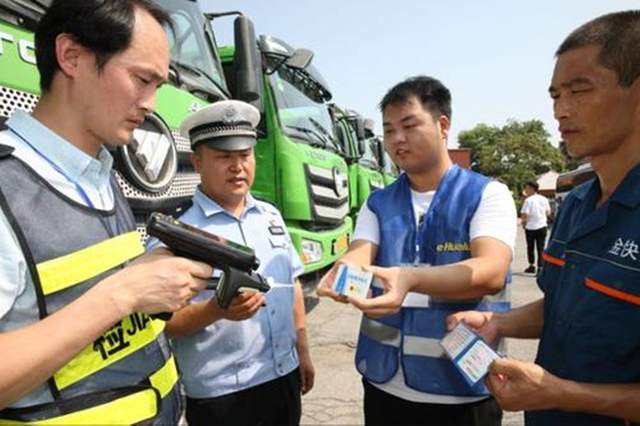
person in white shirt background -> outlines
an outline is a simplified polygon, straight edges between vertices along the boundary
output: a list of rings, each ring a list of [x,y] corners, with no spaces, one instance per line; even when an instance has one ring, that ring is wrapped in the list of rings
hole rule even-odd
[[[525,229],[528,261],[529,264],[524,273],[536,273],[536,260],[534,250],[537,250],[537,267],[540,268],[542,264],[542,254],[546,238],[548,220],[551,210],[548,199],[538,193],[539,185],[533,181],[525,183],[524,192],[526,197],[521,209],[521,219],[523,228]]]

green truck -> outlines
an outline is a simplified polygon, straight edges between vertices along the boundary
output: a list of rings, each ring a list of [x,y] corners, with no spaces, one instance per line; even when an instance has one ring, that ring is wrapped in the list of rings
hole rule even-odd
[[[305,267],[305,274],[301,277],[304,283],[312,283],[346,250],[352,230],[352,222],[349,216],[348,168],[343,158],[342,148],[334,136],[332,119],[329,113],[327,103],[331,98],[331,93],[324,79],[311,63],[312,52],[304,49],[295,49],[283,41],[271,36],[258,37],[258,49],[262,57],[263,93],[262,102],[256,106],[261,110],[263,118],[259,128],[260,137],[255,149],[257,168],[256,178],[251,193],[276,205],[282,213],[295,246]],[[235,49],[231,47],[221,47],[220,53],[226,74],[231,76],[235,68]]]
[[[134,133],[134,139],[130,145],[111,149],[114,159],[116,177],[135,214],[139,232],[144,236],[144,222],[151,211],[171,211],[191,197],[200,180],[194,171],[189,158],[191,153],[189,141],[180,135],[179,126],[186,115],[213,101],[230,97],[211,28],[195,1],[179,0],[157,0],[172,16],[175,26],[174,33],[170,34],[172,54],[170,83],[163,86],[157,93],[156,112],[147,116],[145,121]],[[37,102],[39,89],[33,42],[33,30],[52,0],[0,0],[0,127],[16,109],[31,111]],[[252,24],[245,17],[236,23],[236,38],[242,46],[239,50],[247,59],[257,55]],[[256,88],[259,82],[257,74],[245,71],[242,78],[235,78],[241,96],[249,99],[257,97]],[[240,59],[240,70],[250,69],[256,66],[246,59]]]
[[[351,110],[342,109],[335,105],[331,105],[331,110],[334,121],[335,132],[343,150],[345,160],[348,164],[349,174],[350,215],[354,223],[361,207],[365,202],[372,191],[385,187],[380,165],[380,153],[374,139],[372,120],[366,120],[359,114]]]
[[[190,162],[190,144],[179,132],[179,125],[188,114],[216,100],[234,98],[257,104],[263,113],[260,142],[256,149],[258,171],[253,191],[259,197],[272,202],[280,208],[305,267],[305,280],[312,281],[347,248],[352,225],[348,213],[347,167],[331,133],[331,120],[325,104],[331,95],[321,75],[309,63],[312,53],[302,49],[297,50],[271,37],[256,39],[251,21],[242,15],[235,20],[235,48],[226,50],[224,71],[208,16],[204,15],[195,0],[154,0],[169,12],[174,22],[174,29],[170,36],[171,51],[170,82],[158,91],[156,109],[134,133],[134,139],[130,145],[112,149],[117,179],[135,214],[139,230],[144,236],[144,224],[150,211],[171,211],[191,197],[200,181]],[[33,30],[52,0],[0,0],[0,126],[18,108],[29,111],[35,106],[39,95],[38,78],[33,47]]]

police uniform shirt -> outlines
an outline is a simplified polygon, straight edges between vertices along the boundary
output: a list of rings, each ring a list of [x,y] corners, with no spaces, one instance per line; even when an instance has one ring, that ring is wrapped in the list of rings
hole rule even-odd
[[[106,210],[113,208],[114,199],[110,181],[110,171],[113,161],[111,156],[105,148],[101,148],[96,159],[82,151],[58,135],[27,113],[17,110],[6,123],[10,130],[0,131],[0,144],[14,147],[13,154],[27,164],[62,194],[80,203],[87,204],[75,185],[80,185],[95,208]],[[0,333],[28,325],[38,316],[33,279],[27,272],[27,264],[16,237],[4,213],[0,209],[0,289]],[[18,407],[48,402],[53,400],[46,385],[38,388],[34,393],[11,406]]]
[[[258,273],[276,283],[290,285],[272,288],[266,295],[266,304],[250,319],[239,321],[219,320],[193,335],[174,339],[174,348],[182,373],[182,379],[187,395],[192,398],[206,398],[219,396],[250,388],[288,374],[299,366],[295,344],[296,337],[293,322],[294,291],[291,285],[303,271],[303,266],[293,246],[280,213],[274,206],[254,199],[249,193],[246,198],[246,206],[239,219],[229,213],[198,189],[193,199],[193,206],[179,218],[184,222],[254,249],[260,262]],[[191,303],[203,302],[214,296],[213,291],[202,291]],[[149,250],[161,244],[156,239],[148,243]]]

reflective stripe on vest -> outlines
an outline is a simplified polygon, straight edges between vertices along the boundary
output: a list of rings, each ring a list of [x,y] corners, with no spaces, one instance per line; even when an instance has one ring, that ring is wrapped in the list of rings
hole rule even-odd
[[[174,356],[171,356],[164,366],[156,372],[151,375],[149,379],[151,384],[159,393],[161,398],[164,398],[174,387],[178,380],[178,373]]]
[[[70,254],[54,259],[49,260],[36,265],[42,288],[45,296],[65,289],[94,277],[144,253],[144,248],[140,241],[140,235],[135,231],[131,231]]]
[[[133,313],[118,322],[92,343],[87,346],[62,368],[54,374],[55,385],[61,390],[106,367],[122,359],[154,341],[164,328],[164,321],[152,321],[147,314]],[[133,231],[106,240],[94,245],[58,258],[41,263],[36,266],[39,274],[43,293],[47,295],[69,288],[116,267],[144,252],[138,232]]]
[[[113,400],[66,414],[50,417],[44,420],[36,420],[28,421],[0,418],[0,425],[79,425],[96,424],[96,419],[101,424],[131,424],[150,419],[157,415],[160,399],[166,396],[177,383],[178,375],[174,357],[171,357],[160,369],[151,375],[149,379],[153,387],[140,390]],[[38,407],[29,407],[30,411]]]
[[[133,353],[154,341],[163,330],[165,325],[164,321],[152,320],[145,314],[134,313],[126,317],[108,330],[100,337],[86,347],[62,368],[55,373],[54,377],[57,387],[61,390],[101,370]]]
[[[392,346],[398,348],[400,347],[402,337],[399,330],[363,315],[361,323],[360,332],[366,336],[384,345]]]
[[[403,343],[403,355],[411,355],[428,357],[439,358],[446,358],[446,355],[441,346],[438,339],[415,336],[404,336]]]

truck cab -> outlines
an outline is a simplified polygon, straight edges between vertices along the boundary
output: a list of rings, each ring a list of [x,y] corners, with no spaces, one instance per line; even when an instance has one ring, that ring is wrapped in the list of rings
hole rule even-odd
[[[172,58],[170,83],[162,86],[157,92],[155,112],[147,116],[145,121],[134,133],[131,145],[109,148],[114,158],[115,176],[134,212],[139,231],[145,238],[144,225],[151,211],[170,211],[190,198],[199,182],[199,177],[192,168],[189,157],[191,152],[189,141],[179,134],[179,127],[183,119],[192,112],[212,101],[229,97],[212,31],[195,1],[175,0],[156,0],[171,16],[175,22],[174,32],[169,31]],[[31,111],[35,106],[40,93],[38,72],[35,65],[33,34],[36,25],[50,4],[52,0],[0,0],[0,105],[0,125],[17,109]],[[202,28],[202,32],[193,29]]]
[[[342,109],[334,105],[331,109],[334,120],[337,138],[343,147],[344,158],[348,165],[349,170],[350,215],[354,223],[361,207],[366,201],[370,193],[385,186],[383,176],[380,170],[380,154],[376,149],[373,130],[373,120],[366,120],[356,111]]]
[[[374,136],[371,141],[375,151],[378,153],[378,157],[380,160],[380,170],[383,176],[384,186],[387,186],[394,182],[400,173],[400,170],[391,158],[384,148],[383,140],[381,136]]]
[[[255,182],[252,188],[252,194],[277,206],[282,214],[294,244],[305,267],[305,274],[301,277],[304,283],[313,283],[347,248],[352,227],[349,211],[348,169],[343,157],[342,148],[333,134],[333,124],[327,105],[332,95],[323,77],[311,63],[313,53],[305,49],[295,49],[283,41],[271,36],[262,35],[257,41],[262,60],[263,96],[259,108],[263,112],[259,132],[259,139],[255,149],[257,167]],[[220,47],[220,53],[227,76],[233,74],[234,65],[234,47]]]

